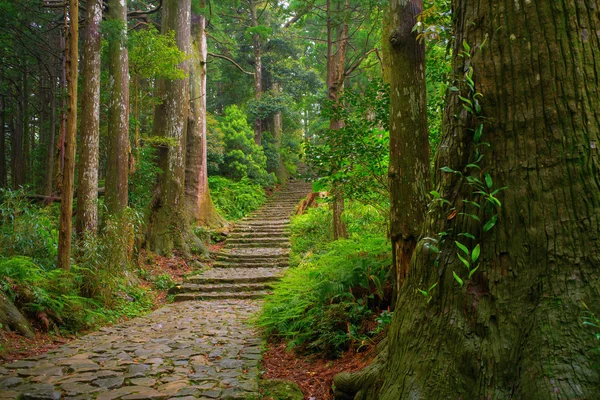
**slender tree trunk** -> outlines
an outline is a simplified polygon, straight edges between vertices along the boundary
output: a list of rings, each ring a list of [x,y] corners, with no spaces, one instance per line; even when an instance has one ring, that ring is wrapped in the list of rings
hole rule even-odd
[[[180,80],[170,80],[162,79],[158,80],[157,97],[160,101],[155,110],[154,135],[172,141],[160,147],[159,160],[162,171],[151,207],[147,238],[147,245],[150,250],[162,255],[170,255],[175,248],[189,255],[190,244],[199,245],[192,231],[184,194],[186,134],[190,102],[189,93],[189,79],[185,78]],[[191,7],[190,0],[165,0],[163,7],[162,33],[174,31],[177,44],[180,50],[190,55],[190,43]],[[187,75],[189,71],[189,60],[185,60],[180,66]]]
[[[82,69],[83,95],[81,107],[81,133],[78,171],[79,175],[78,183],[77,214],[76,228],[79,238],[88,233],[94,235],[98,232],[98,176],[99,154],[99,127],[100,105],[100,64],[101,42],[100,24],[102,19],[102,0],[88,0],[87,5],[87,24],[84,42],[83,64]]]
[[[22,123],[21,121],[22,133],[22,140],[23,144],[21,156],[23,159],[22,183],[26,185],[29,181],[29,178],[31,174],[31,142],[29,124],[29,81],[29,72],[27,63],[23,57],[23,68],[21,97]]]
[[[258,101],[262,97],[263,87],[262,56],[262,44],[260,34],[253,34],[253,47],[254,53],[255,73],[254,78],[255,86],[255,97]],[[255,27],[259,26],[259,19],[257,7],[258,6],[258,2],[254,0],[248,0],[251,18],[251,26]],[[257,117],[254,122],[254,126],[255,140],[256,144],[261,145],[262,139],[263,123],[261,119]]]
[[[337,13],[344,12],[344,21],[339,28],[336,29],[333,24],[333,11],[331,7],[331,0],[327,0],[326,6],[327,10],[327,24],[328,40],[327,63],[327,76],[328,98],[333,104],[338,105],[341,93],[344,87],[345,77],[346,47],[347,48],[349,26],[347,12],[349,5],[348,0],[345,0],[345,5],[342,10],[341,2],[338,2]],[[344,198],[342,190],[338,184],[334,184],[331,190],[331,194],[333,198],[333,218],[334,240],[348,237],[347,228],[342,218],[344,210]],[[344,125],[343,121],[332,118],[330,121],[330,130],[335,130],[342,129]],[[334,40],[334,30],[338,31]],[[330,144],[335,146],[335,143]]]
[[[17,189],[25,184],[25,167],[23,153],[23,134],[24,130],[23,123],[23,104],[19,99],[17,102],[17,113],[13,131],[12,133],[11,150],[12,171],[13,183],[13,188]]]
[[[67,56],[67,87],[68,101],[64,160],[63,179],[61,187],[61,206],[58,251],[58,267],[66,270],[70,270],[70,257],[72,230],[73,196],[74,188],[74,176],[77,121],[77,93],[78,71],[78,0],[69,0],[69,42]]]
[[[417,33],[412,31],[416,18],[422,12],[422,0],[390,0],[389,58],[390,64],[390,155],[389,176],[391,199],[391,211],[390,228],[393,258],[396,274],[396,294],[400,289],[408,273],[409,264],[423,226],[427,204],[427,197],[430,187],[430,169],[427,116],[425,69],[425,50],[423,41],[417,41]]]
[[[282,112],[278,110],[272,117],[272,132],[275,143],[275,147],[277,151],[278,157],[278,161],[277,166],[274,172],[280,183],[284,183],[288,181],[289,177],[289,173],[287,169],[281,156],[281,150],[283,135],[283,131]],[[273,92],[279,95],[281,94],[281,87],[278,82],[274,82],[272,86]]]
[[[7,187],[7,181],[6,158],[6,141],[5,118],[5,100],[4,96],[0,96],[0,188],[4,188]]]
[[[64,94],[67,89],[67,47],[66,38],[68,35],[68,26],[65,26],[65,32],[61,31],[59,38],[60,43],[60,47],[63,51],[60,68],[59,88],[59,92],[61,100],[59,128],[59,138],[56,147],[56,153],[55,167],[56,173],[53,177],[56,181],[56,186],[59,191],[62,191],[62,187],[65,159],[65,143],[67,132],[67,98]]]
[[[108,127],[108,151],[106,181],[106,194],[105,200],[109,213],[114,214],[118,213],[128,206],[128,164],[129,141],[128,133],[129,127],[129,86],[128,63],[128,52],[126,43],[127,31],[127,5],[125,1],[119,0],[110,0],[108,11],[108,19],[118,25],[119,29],[115,31],[109,41],[109,70],[111,86],[111,92]]]
[[[50,78],[50,109],[49,134],[46,152],[45,166],[46,168],[44,178],[45,179],[43,193],[45,196],[49,196],[53,193],[55,164],[56,144],[56,132],[57,124],[56,118],[57,114],[56,105],[56,78],[52,76]]]
[[[187,207],[193,222],[203,226],[222,226],[224,222],[213,204],[208,187],[206,125],[206,64],[207,60],[206,19],[204,15],[194,15],[192,25],[192,57],[190,65],[190,112],[188,120],[186,154],[185,194]],[[205,2],[201,2],[201,7],[205,8]]]
[[[597,367],[595,330],[581,325],[581,318],[586,316],[583,301],[599,316],[600,214],[600,164],[597,146],[600,140],[600,37],[600,18],[596,2],[480,2],[472,0],[454,0],[454,76],[461,77],[472,67],[476,93],[481,92],[482,118],[473,119],[456,92],[450,95],[446,111],[444,132],[436,159],[436,189],[451,205],[444,206],[437,201],[426,218],[424,238],[418,243],[405,284],[400,294],[389,333],[389,357],[385,367],[370,387],[359,385],[357,398],[382,399],[600,399],[600,371]],[[467,183],[466,176],[486,181],[487,192],[506,186],[507,190],[496,193],[502,205],[496,225],[485,233],[483,227],[490,219],[490,210]],[[480,244],[479,270],[469,280],[454,240],[460,240],[469,250]],[[449,233],[437,252],[432,250],[430,238],[439,237],[440,231]],[[478,150],[484,154],[479,170],[467,167]],[[437,281],[428,303],[416,289],[425,289]],[[470,91],[464,81],[455,82],[463,97]],[[478,124],[483,121],[483,138],[478,142],[475,137]],[[480,223],[457,211],[476,214],[484,222]],[[481,211],[461,200],[480,201]],[[443,166],[458,171],[463,175],[439,171]],[[455,281],[454,272],[465,281],[463,288]],[[460,233],[471,233],[476,239],[468,239]]]

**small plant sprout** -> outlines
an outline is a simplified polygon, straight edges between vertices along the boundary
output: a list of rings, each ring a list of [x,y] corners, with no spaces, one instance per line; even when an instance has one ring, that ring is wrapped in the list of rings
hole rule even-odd
[[[430,296],[431,292],[438,284],[438,282],[437,282],[432,285],[426,290],[421,289],[417,289],[417,291],[421,294],[427,299],[427,303],[429,303],[431,301],[432,297]]]

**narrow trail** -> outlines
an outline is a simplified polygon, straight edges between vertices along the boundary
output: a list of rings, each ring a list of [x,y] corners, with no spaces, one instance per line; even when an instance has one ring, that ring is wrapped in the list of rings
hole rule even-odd
[[[197,276],[190,277],[176,289],[175,302],[148,315],[115,326],[104,328],[42,355],[0,366],[0,399],[145,400],[158,399],[259,399],[258,379],[263,341],[246,320],[260,308],[260,299],[268,294],[272,284],[281,277],[287,266],[289,254],[289,218],[298,202],[310,191],[310,185],[296,181],[274,195],[262,209],[238,223],[232,231],[222,252],[216,255],[213,268]]]

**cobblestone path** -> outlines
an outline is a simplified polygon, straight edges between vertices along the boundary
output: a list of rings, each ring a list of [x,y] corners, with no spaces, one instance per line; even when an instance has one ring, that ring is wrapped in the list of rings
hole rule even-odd
[[[267,295],[272,283],[280,277],[286,267],[289,250],[287,227],[290,215],[300,199],[311,190],[305,183],[290,183],[287,188],[275,195],[263,209],[239,223],[231,233],[224,251],[217,255],[213,268],[203,274],[190,278],[177,288],[176,302],[145,316],[88,335],[43,355],[0,366],[0,399],[94,399],[98,400],[191,399],[257,399],[259,366],[263,342],[247,322],[248,318],[260,308],[260,297]]]

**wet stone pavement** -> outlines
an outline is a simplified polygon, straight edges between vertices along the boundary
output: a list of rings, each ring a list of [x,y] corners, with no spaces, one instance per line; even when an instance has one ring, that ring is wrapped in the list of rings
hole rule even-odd
[[[172,304],[144,317],[98,331],[45,354],[0,367],[0,399],[94,399],[103,400],[122,399],[126,400],[157,399],[258,399],[258,376],[263,342],[246,322],[249,317],[261,306],[257,301],[222,300],[218,302],[197,301]]]
[[[261,308],[261,298],[269,295],[272,284],[280,278],[287,267],[289,255],[289,217],[302,197],[310,191],[310,185],[296,182],[272,197],[267,205],[237,224],[232,232],[222,253],[216,254],[212,268],[199,275],[190,277],[174,288],[175,302],[148,315],[111,327],[104,328],[42,355],[0,366],[0,399],[41,400],[52,399],[91,400],[210,399],[259,399],[259,378],[263,341],[247,320]]]

